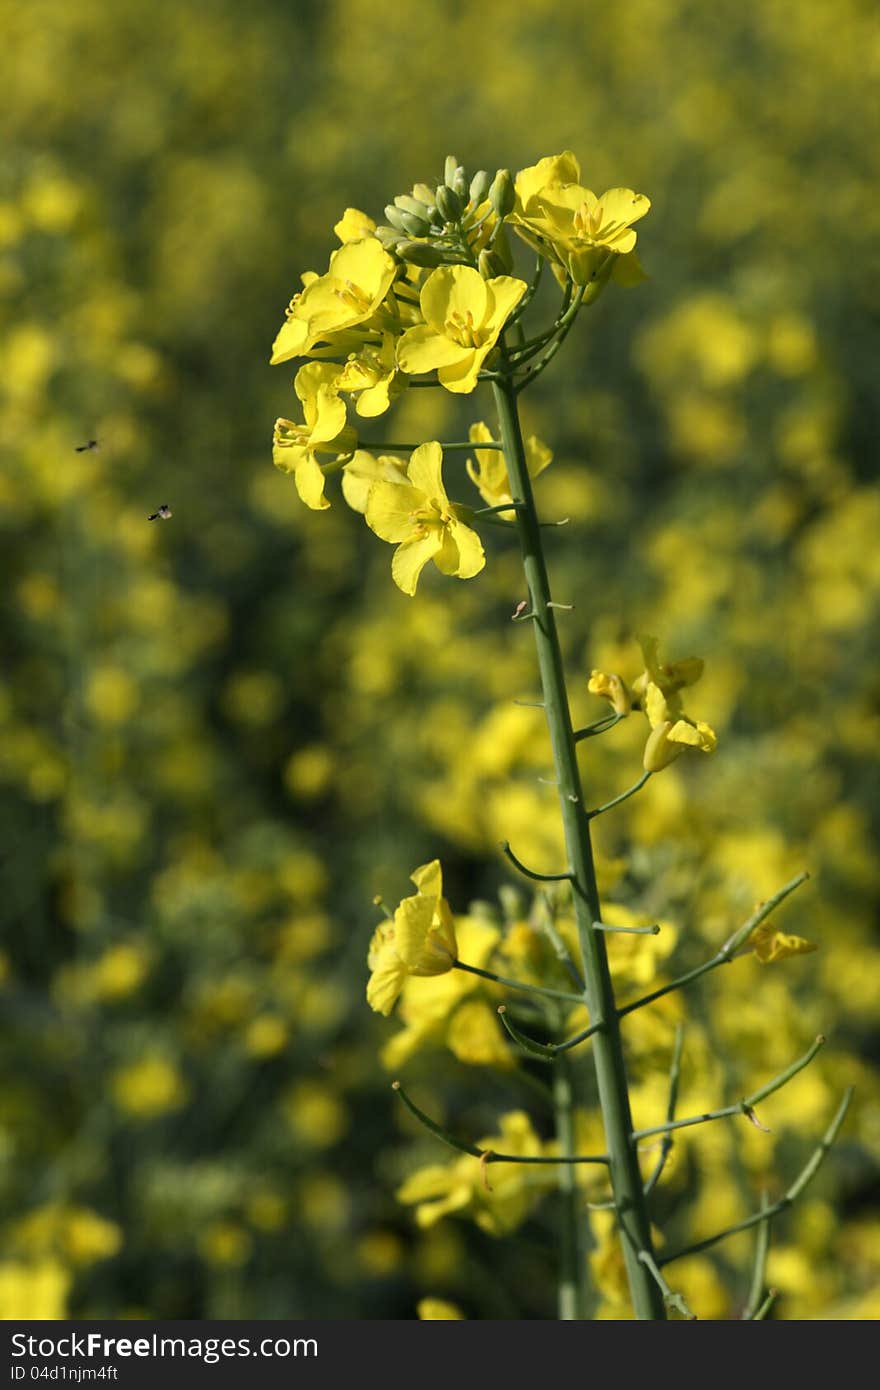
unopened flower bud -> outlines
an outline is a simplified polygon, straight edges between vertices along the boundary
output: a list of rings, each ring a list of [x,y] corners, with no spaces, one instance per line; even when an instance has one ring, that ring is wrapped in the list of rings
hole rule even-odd
[[[439,186],[436,192],[436,205],[446,223],[456,223],[460,220],[463,209],[462,201],[454,191],[444,184]]]
[[[430,206],[418,199],[409,195],[403,194],[394,198],[394,205],[402,211],[410,213],[425,220],[430,217]]]
[[[403,222],[404,213],[392,203],[385,206],[385,215],[389,224],[399,232],[404,232],[407,230]]]
[[[500,273],[509,274],[513,269],[513,258],[508,237],[503,223],[499,222],[496,227],[491,240],[491,247],[503,268]]]
[[[430,231],[430,225],[427,219],[408,212],[403,212],[401,216],[404,226],[404,230],[411,236],[416,237],[420,237],[428,235]]]
[[[469,194],[471,203],[475,206],[479,206],[487,197],[491,182],[491,177],[488,172],[484,170],[480,170],[475,174],[470,183]]]
[[[484,249],[479,253],[478,262],[479,273],[485,279],[491,279],[506,274],[506,269],[501,259],[493,249]]]
[[[512,177],[509,170],[499,168],[490,186],[488,195],[493,209],[498,217],[504,219],[515,207],[516,196]]]
[[[381,224],[375,228],[375,236],[386,248],[391,249],[395,248],[400,238],[400,232],[393,227]]]
[[[453,184],[458,167],[458,161],[454,155],[448,155],[445,160],[444,171],[444,182],[451,188]]]
[[[464,168],[459,166],[456,170],[451,186],[453,190],[463,201],[466,200],[468,192],[468,179]]]
[[[441,249],[426,242],[415,242],[401,241],[397,247],[397,253],[405,262],[422,267],[436,268],[444,263],[444,254]]]

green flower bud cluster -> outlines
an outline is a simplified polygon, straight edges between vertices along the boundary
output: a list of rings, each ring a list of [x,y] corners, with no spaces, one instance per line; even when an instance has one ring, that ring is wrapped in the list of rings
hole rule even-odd
[[[501,225],[514,207],[515,199],[512,176],[508,170],[498,170],[494,177],[484,169],[470,175],[452,154],[445,159],[443,181],[433,189],[424,183],[415,185],[411,194],[399,194],[385,208],[386,223],[377,227],[376,235],[385,247],[403,261],[420,267],[433,268],[443,264],[477,264],[484,278],[509,273],[512,263],[509,246]]]

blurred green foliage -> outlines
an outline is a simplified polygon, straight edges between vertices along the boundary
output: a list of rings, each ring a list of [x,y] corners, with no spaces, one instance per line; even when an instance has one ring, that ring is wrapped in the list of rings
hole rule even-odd
[[[819,943],[819,953],[774,968],[739,961],[689,1006],[701,1085],[727,1098],[787,1062],[821,1029],[831,1040],[820,1061],[772,1103],[772,1136],[750,1135],[744,1154],[724,1124],[679,1144],[664,1215],[697,1238],[752,1206],[756,1180],[793,1173],[848,1081],[858,1090],[841,1146],[770,1255],[780,1317],[877,1317],[879,1090],[875,1069],[880,960],[876,937],[878,489],[876,91],[880,45],[870,0],[753,0],[715,6],[668,0],[388,4],[99,0],[2,2],[0,216],[3,629],[0,765],[3,949],[0,1311],[4,1316],[405,1317],[425,1294],[455,1299],[470,1317],[553,1317],[552,1203],[504,1243],[453,1218],[421,1232],[393,1191],[421,1163],[444,1160],[394,1104],[377,1054],[390,1035],[362,999],[375,892],[397,901],[413,866],[439,854],[458,911],[510,881],[496,844],[508,835],[525,858],[553,865],[556,827],[540,721],[510,701],[535,689],[529,633],[508,622],[521,590],[518,557],[491,536],[488,570],[466,586],[432,575],[413,602],[391,586],[387,551],[341,503],[315,517],[270,463],[271,422],[291,408],[290,371],[266,366],[270,344],[304,268],[323,269],[345,206],[374,214],[416,179],[437,180],[449,149],[471,167],[522,166],[571,146],[593,188],[627,183],[653,199],[639,245],[651,281],[631,293],[608,291],[526,402],[527,422],[556,452],[538,491],[544,514],[572,516],[551,554],[557,593],[577,603],[567,627],[581,713],[596,717],[585,683],[592,666],[637,672],[636,632],[659,632],[668,653],[706,657],[700,712],[722,736],[717,756],[669,768],[600,830],[611,896],[679,924],[678,961],[693,962],[801,866],[814,875],[782,924]],[[500,1112],[531,1105],[519,1073],[470,1069],[442,1050],[406,1063],[415,1092],[464,1134],[493,1133]],[[393,413],[393,438],[457,436],[489,406],[412,391]],[[686,1292],[702,1317],[736,1316],[747,1250],[703,1260]],[[629,783],[641,755],[625,724],[585,764],[598,801]],[[635,1085],[661,1085],[669,1038],[660,1031],[655,1064]],[[165,501],[173,519],[145,521]]]

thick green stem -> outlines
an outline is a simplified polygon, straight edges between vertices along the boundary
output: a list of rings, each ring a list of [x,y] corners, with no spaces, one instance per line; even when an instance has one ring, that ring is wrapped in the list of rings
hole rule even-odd
[[[560,1264],[558,1284],[558,1316],[560,1320],[577,1320],[584,1317],[583,1295],[584,1255],[581,1234],[581,1217],[576,1174],[574,1164],[560,1164],[558,1181],[559,1193],[559,1216]],[[576,1151],[575,1146],[573,1092],[570,1065],[567,1058],[561,1058],[554,1069],[553,1094],[557,1137],[562,1155],[572,1156]]]
[[[493,385],[513,501],[523,504],[515,513],[531,607],[544,704],[551,740],[586,986],[584,996],[595,1030],[593,1049],[600,1103],[606,1132],[610,1175],[621,1231],[624,1254],[636,1318],[664,1320],[666,1313],[662,1294],[639,1254],[644,1251],[653,1257],[651,1233],[635,1145],[620,1030],[603,934],[594,929],[593,922],[602,920],[587,814],[577,760],[562,657],[543,549],[542,532],[536,512],[517,408],[517,389],[508,367]]]

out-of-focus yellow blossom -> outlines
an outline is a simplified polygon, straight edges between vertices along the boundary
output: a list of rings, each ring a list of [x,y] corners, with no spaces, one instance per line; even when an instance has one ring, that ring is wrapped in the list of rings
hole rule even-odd
[[[367,524],[382,539],[397,546],[392,561],[392,577],[399,588],[410,596],[415,593],[421,571],[429,560],[433,560],[442,573],[464,579],[473,577],[485,567],[485,555],[478,535],[463,519],[464,509],[449,501],[442,479],[442,452],[440,444],[432,441],[422,445],[413,452],[408,466],[406,483],[378,481],[369,490],[365,514]]]
[[[311,280],[293,302],[287,318],[273,344],[271,363],[278,364],[297,356],[307,355],[317,343],[326,341],[333,335],[360,325],[376,312],[389,289],[396,273],[396,263],[373,236],[362,240],[348,241],[331,255],[328,272]]]
[[[434,976],[451,970],[457,957],[457,946],[454,922],[448,903],[442,896],[442,871],[438,859],[416,869],[410,877],[418,889],[416,894],[401,901],[391,920],[379,924],[371,940],[367,962],[371,973],[367,988],[367,999],[373,1009],[386,1015],[390,1013],[408,976]]]
[[[341,219],[334,226],[333,231],[342,244],[364,240],[372,236],[376,228],[376,224],[373,219],[358,209],[347,207]]]
[[[447,1214],[467,1212],[481,1229],[492,1235],[505,1235],[516,1229],[547,1190],[555,1186],[554,1165],[534,1165],[495,1163],[484,1165],[476,1158],[465,1156],[446,1165],[430,1165],[411,1175],[396,1194],[403,1204],[416,1206],[416,1221],[421,1228],[428,1228]],[[526,1112],[514,1111],[501,1116],[500,1133],[480,1140],[476,1146],[482,1151],[500,1152],[526,1156],[541,1156],[541,1143]]]
[[[631,226],[649,211],[651,204],[647,197],[625,188],[612,188],[599,197],[580,184],[580,166],[572,151],[547,157],[534,166],[520,171],[516,179],[517,202],[510,219],[515,229],[529,244],[548,255],[571,276],[576,285],[585,285],[598,274],[611,253],[615,258],[613,273],[625,283],[642,277],[633,253],[637,237]]]
[[[250,1256],[253,1245],[252,1237],[244,1227],[232,1221],[219,1221],[214,1223],[203,1232],[199,1239],[199,1248],[201,1256],[207,1263],[220,1268],[236,1268],[246,1263]]]
[[[284,767],[283,777],[285,786],[289,793],[295,797],[307,800],[321,796],[330,787],[336,766],[334,755],[329,746],[325,744],[310,744],[291,755]]]
[[[325,509],[330,505],[324,495],[324,474],[316,456],[321,453],[336,456],[352,453],[357,442],[355,431],[346,425],[346,406],[339,397],[337,387],[339,368],[328,363],[309,363],[299,369],[294,383],[295,391],[303,405],[305,423],[301,425],[282,417],[276,421],[273,442],[273,463],[283,472],[292,474],[298,493],[307,506],[314,510]]]
[[[246,1028],[243,1039],[245,1050],[253,1056],[259,1058],[265,1058],[277,1055],[287,1044],[289,1035],[287,1026],[281,1018],[273,1015],[265,1014],[253,1020]]]
[[[252,1193],[247,1200],[245,1207],[245,1213],[249,1222],[259,1230],[273,1232],[282,1229],[288,1217],[288,1205],[284,1198],[277,1192],[268,1189]]]
[[[86,702],[90,711],[100,722],[110,725],[124,724],[130,719],[138,705],[139,695],[137,685],[130,673],[117,666],[103,665],[90,674],[86,691]]]
[[[447,1042],[451,1051],[460,1061],[471,1065],[496,1066],[507,1068],[513,1066],[513,1055],[501,1032],[497,1012],[482,1000],[471,1000],[461,1005],[451,1019],[447,1033]]]
[[[526,283],[508,275],[485,280],[472,266],[444,266],[436,269],[427,277],[420,294],[420,304],[425,323],[406,330],[399,342],[397,352],[399,365],[407,374],[423,374],[437,369],[439,382],[452,393],[469,393],[475,389],[479,372],[486,358],[495,346],[508,318],[526,291]]]
[[[503,451],[496,449],[474,449],[474,460],[466,459],[466,470],[486,503],[491,506],[513,501]],[[552,451],[534,434],[525,441],[526,462],[530,477],[534,480],[549,466],[553,458]],[[476,422],[469,427],[469,439],[476,445],[494,438],[485,422]]]
[[[306,1143],[318,1149],[332,1147],[347,1131],[349,1124],[349,1116],[343,1104],[332,1092],[328,1083],[304,1079],[293,1087],[286,1098],[283,1107],[286,1119],[298,1137]]]
[[[122,1232],[118,1226],[89,1208],[53,1203],[30,1212],[15,1222],[8,1233],[8,1243],[15,1252],[31,1257],[56,1256],[73,1267],[86,1267],[115,1255],[122,1247]]]
[[[620,676],[614,673],[607,673],[594,669],[588,682],[588,691],[609,700],[616,714],[625,716],[630,713],[632,706],[632,694]]]
[[[453,970],[430,978],[407,978],[403,987],[399,1012],[404,1027],[385,1044],[381,1056],[384,1067],[397,1071],[417,1050],[430,1045],[440,1045],[447,1039],[456,1011],[473,992],[485,986],[480,978],[466,971]],[[498,928],[474,916],[455,918],[455,932],[460,959],[479,969],[485,968],[500,937]],[[493,1023],[497,1035],[500,1029],[500,1022],[495,1016]]]
[[[179,1108],[186,1102],[187,1089],[176,1067],[169,1060],[157,1055],[145,1057],[117,1070],[111,1080],[111,1092],[116,1103],[122,1110],[137,1118],[147,1120]]]
[[[435,1298],[423,1298],[417,1305],[417,1315],[420,1320],[465,1320],[465,1315],[456,1304]]]
[[[64,1319],[68,1313],[67,1299],[72,1275],[58,1260],[46,1259],[35,1263],[7,1262],[0,1264],[0,1320],[33,1320],[44,1321]]]
[[[405,1251],[402,1241],[394,1232],[387,1230],[374,1230],[366,1233],[359,1239],[355,1248],[355,1255],[358,1263],[365,1272],[376,1278],[387,1277],[399,1269],[405,1258]]]
[[[749,938],[749,944],[757,959],[763,964],[771,963],[791,957],[816,951],[817,946],[802,937],[780,931],[769,920],[760,924]]]

